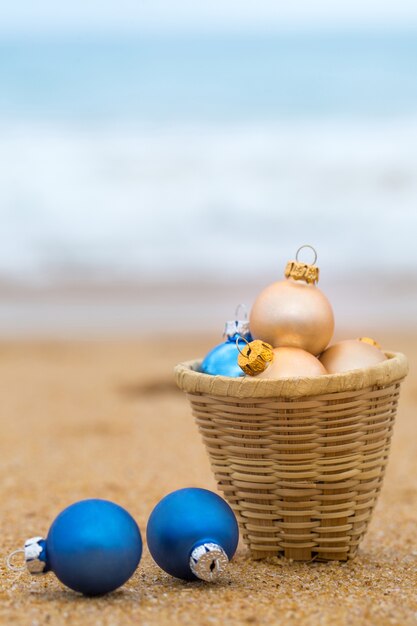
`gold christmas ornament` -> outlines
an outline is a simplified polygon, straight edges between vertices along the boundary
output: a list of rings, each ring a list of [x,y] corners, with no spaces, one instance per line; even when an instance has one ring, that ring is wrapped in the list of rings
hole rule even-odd
[[[333,374],[369,367],[386,360],[385,354],[377,347],[360,339],[352,339],[339,342],[331,346],[320,355],[320,360],[329,374]]]
[[[240,349],[239,342],[239,338],[237,338],[236,345],[239,351],[238,362],[239,367],[247,374],[253,376],[264,371],[268,364],[273,358],[273,349],[270,345],[259,340],[255,340],[250,342],[245,342],[248,344],[242,349]]]
[[[259,340],[254,340],[241,350],[238,359],[238,364],[247,375],[255,376],[259,379],[273,379],[299,377],[313,377],[326,374],[326,370],[319,360],[311,354],[301,349],[290,347],[273,348],[268,344]]]
[[[299,348],[317,356],[326,348],[332,337],[334,330],[334,318],[332,308],[327,298],[316,285],[319,277],[319,269],[315,264],[317,257],[315,250],[310,246],[306,245],[299,248],[296,254],[296,260],[288,262],[285,271],[286,280],[275,282],[264,289],[258,296],[252,308],[250,316],[250,328],[253,337],[268,343],[275,347],[290,347]],[[305,248],[311,248],[315,256],[312,264],[301,263],[298,258],[300,251]]]

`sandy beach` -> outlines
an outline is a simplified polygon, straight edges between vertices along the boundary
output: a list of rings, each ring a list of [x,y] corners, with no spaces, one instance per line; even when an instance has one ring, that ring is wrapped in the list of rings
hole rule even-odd
[[[125,338],[117,340],[77,341],[40,340],[2,341],[0,345],[0,381],[1,415],[0,428],[2,480],[0,490],[2,509],[0,624],[37,626],[43,624],[99,625],[252,624],[279,624],[283,626],[395,625],[408,626],[417,624],[417,445],[416,390],[412,376],[417,359],[417,336],[380,332],[378,338],[386,349],[405,352],[410,360],[411,373],[403,387],[386,480],[367,535],[355,560],[345,564],[299,564],[276,558],[258,562],[251,561],[243,544],[220,584],[186,583],[173,579],[156,567],[145,547],[138,571],[124,587],[104,598],[87,599],[63,587],[52,574],[35,577],[6,570],[5,557],[28,537],[47,534],[50,523],[64,507],[79,499],[91,497],[110,498],[128,509],[137,520],[144,538],[148,515],[159,499],[171,490],[189,485],[216,489],[209,463],[184,395],[173,386],[172,368],[175,363],[204,354],[217,337],[155,339]]]

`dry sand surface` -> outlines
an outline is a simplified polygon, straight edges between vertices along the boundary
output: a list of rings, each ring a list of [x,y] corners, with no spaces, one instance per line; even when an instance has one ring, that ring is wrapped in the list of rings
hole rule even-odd
[[[35,577],[6,570],[4,557],[28,537],[46,533],[55,516],[67,505],[81,498],[98,497],[111,499],[126,507],[138,521],[144,536],[147,519],[155,503],[170,490],[190,485],[216,489],[207,458],[184,395],[173,386],[171,370],[175,362],[202,355],[213,342],[208,338],[148,342],[137,340],[82,342],[2,342],[0,348],[1,448],[1,560],[0,623],[10,625],[155,625],[197,624],[363,625],[417,625],[417,388],[412,377],[417,355],[417,338],[379,333],[379,338],[387,349],[402,351],[410,357],[411,372],[403,388],[390,461],[384,487],[368,533],[355,560],[346,564],[299,564],[276,558],[261,562],[252,562],[242,544],[222,583],[214,585],[177,581],[158,569],[145,549],[138,571],[124,587],[104,598],[87,599],[64,588],[52,574]]]

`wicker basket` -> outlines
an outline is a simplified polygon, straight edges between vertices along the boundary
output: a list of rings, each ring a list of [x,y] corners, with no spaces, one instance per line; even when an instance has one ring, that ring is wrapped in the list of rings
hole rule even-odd
[[[309,378],[265,380],[211,376],[199,372],[200,361],[182,363],[175,368],[177,385],[188,394],[194,415],[206,446],[217,482],[237,516],[245,543],[249,546],[253,559],[279,554],[295,560],[346,560],[355,556],[359,543],[365,533],[380,490],[387,462],[401,383],[408,371],[407,358],[399,353],[386,353],[389,359],[373,367],[341,374]]]

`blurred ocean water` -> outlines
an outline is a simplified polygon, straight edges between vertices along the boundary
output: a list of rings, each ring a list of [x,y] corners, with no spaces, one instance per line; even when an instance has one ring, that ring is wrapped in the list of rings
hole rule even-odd
[[[0,62],[1,84],[0,111],[3,117],[86,124],[123,122],[220,122],[275,121],[279,119],[314,117],[323,118],[416,114],[417,84],[415,74],[417,58],[417,32],[314,32],[287,33],[150,35],[94,37],[25,38],[0,41]]]
[[[174,36],[162,35],[121,38],[13,39],[0,41],[0,214],[1,220],[0,279],[52,283],[73,276],[104,280],[132,279],[146,281],[200,278],[224,282],[249,276],[253,278],[282,264],[302,242],[312,242],[319,250],[321,264],[337,274],[362,272],[366,262],[385,275],[403,270],[417,272],[417,32],[295,33]]]

